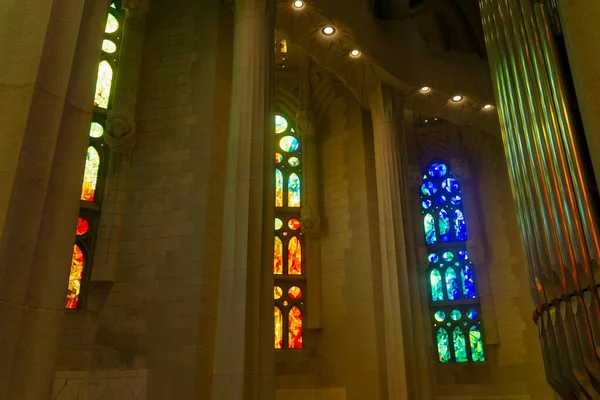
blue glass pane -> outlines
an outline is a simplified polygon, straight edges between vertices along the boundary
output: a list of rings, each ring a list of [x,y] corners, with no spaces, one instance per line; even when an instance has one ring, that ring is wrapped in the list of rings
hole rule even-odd
[[[449,262],[453,260],[454,258],[454,256],[452,252],[444,252],[443,254],[443,258],[444,260]]]
[[[421,191],[424,195],[432,195],[437,192],[437,187],[434,182],[429,181],[422,184]]]
[[[430,263],[436,263],[439,259],[438,255],[434,253],[430,253],[432,254],[429,254],[428,259]]]
[[[469,333],[469,338],[472,356],[472,362],[478,362],[485,361],[483,345],[481,334],[480,330],[475,326],[471,326]]]
[[[441,209],[438,214],[439,221],[440,237],[441,241],[448,242],[452,240],[452,236],[450,230],[450,223],[448,214],[445,209]]]
[[[459,185],[457,181],[453,178],[447,178],[442,182],[442,186],[448,193],[452,193],[458,190],[459,189]]]
[[[467,310],[467,317],[472,320],[476,319],[478,315],[477,311],[473,308],[471,308]]]
[[[438,310],[434,315],[434,319],[439,322],[443,322],[444,321],[446,317],[445,312]]]
[[[442,205],[446,203],[446,199],[447,200],[445,196],[441,195],[437,196],[436,199],[437,203]]]
[[[430,281],[432,292],[432,301],[443,301],[444,299],[442,287],[442,278],[440,273],[437,269],[433,269],[430,274]]]
[[[473,274],[471,269],[465,264],[462,268],[463,294],[464,298],[471,299],[475,298],[475,287]]]
[[[451,198],[451,201],[453,205],[460,205],[462,203],[462,199],[461,196],[456,195]]]
[[[466,343],[464,334],[461,328],[457,326],[453,332],[453,340],[456,362],[462,363],[463,362],[468,362],[467,355]]]
[[[464,260],[468,259],[467,253],[466,250],[460,250],[459,252],[458,250],[458,255],[460,259]]]
[[[432,244],[436,242],[436,235],[435,222],[433,216],[430,214],[426,214],[423,219],[425,234],[426,244]]]
[[[450,315],[453,320],[456,321],[460,320],[462,318],[462,314],[458,309],[457,311],[456,309],[451,311]]]
[[[459,287],[456,274],[453,268],[449,267],[446,271],[445,276],[446,286],[448,294],[448,300],[454,300],[459,299],[460,296],[459,291]]]
[[[430,200],[424,200],[422,203],[422,208],[425,209],[429,209],[432,205],[432,201]]]
[[[450,353],[448,339],[448,334],[444,328],[439,328],[437,332],[437,343],[439,359],[440,362],[445,363],[450,361]]]
[[[454,213],[454,228],[456,239],[457,240],[467,240],[467,237],[466,226],[463,213],[459,210],[457,209]]]
[[[428,172],[431,177],[435,178],[439,178],[443,177],[446,173],[447,172],[447,168],[445,164],[441,163],[433,163],[429,168]]]

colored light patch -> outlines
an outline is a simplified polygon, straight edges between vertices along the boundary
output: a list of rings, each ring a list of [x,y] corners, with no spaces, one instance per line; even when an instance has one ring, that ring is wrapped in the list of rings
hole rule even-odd
[[[462,318],[462,314],[458,309],[457,311],[456,309],[451,311],[450,316],[452,320],[457,321],[461,319]]]
[[[300,207],[300,178],[296,173],[292,173],[289,177],[288,182],[288,207]]]
[[[451,359],[449,347],[449,340],[447,332],[444,328],[439,328],[436,335],[439,360],[442,364],[450,361]]]
[[[274,349],[281,349],[283,345],[283,319],[281,311],[278,307],[274,306]]]
[[[279,230],[283,225],[283,223],[281,219],[277,218],[275,218],[275,230]]]
[[[275,203],[276,207],[283,207],[283,176],[282,172],[278,169],[276,169],[275,174],[276,175],[275,180],[276,191],[275,196]]]
[[[274,286],[274,299],[277,300],[281,298],[283,294],[282,288],[278,286]]]
[[[429,196],[435,194],[437,191],[437,187],[434,182],[428,181],[422,184],[421,189],[422,194]]]
[[[101,124],[94,122],[92,122],[90,130],[90,137],[93,138],[98,138],[102,137],[104,133],[104,129]]]
[[[434,253],[432,253],[428,255],[428,259],[430,263],[437,263],[439,259],[438,255]]]
[[[462,363],[464,362],[468,362],[466,344],[465,336],[461,328],[457,326],[453,332],[453,339],[455,355],[456,362]]]
[[[446,316],[445,312],[444,312],[440,310],[434,314],[434,319],[439,322],[443,322],[445,320]]]
[[[447,168],[445,164],[441,163],[432,163],[428,170],[428,173],[431,177],[436,178],[440,178],[444,176],[447,172]]]
[[[108,16],[106,25],[105,29],[105,33],[112,33],[116,32],[119,28],[119,23],[115,16],[111,13],[109,13]]]
[[[438,214],[438,221],[439,225],[440,239],[444,242],[448,242],[452,240],[450,228],[450,222],[448,214],[445,209],[441,209]]]
[[[289,297],[293,300],[298,300],[302,296],[302,292],[300,288],[296,286],[292,286],[289,290],[288,293]]]
[[[94,106],[106,109],[108,106],[110,95],[113,75],[113,71],[111,65],[107,61],[103,61],[99,63],[98,78],[96,84],[96,91],[94,101]]]
[[[289,312],[288,323],[288,348],[295,349],[301,349],[303,346],[303,337],[302,322],[303,324],[302,314],[299,308],[294,306]]]
[[[446,270],[445,277],[446,287],[449,300],[454,300],[459,299],[460,295],[459,292],[459,288],[456,274],[453,268],[449,268]]]
[[[442,278],[440,273],[437,269],[433,269],[430,273],[430,282],[432,293],[432,301],[443,301],[444,299],[442,284]]]
[[[456,192],[459,188],[458,180],[457,182],[454,178],[446,178],[442,183],[442,188],[444,189],[449,193],[451,193]]]
[[[293,218],[288,221],[288,227],[292,230],[298,230],[301,226],[301,224],[299,220],[295,218]]]
[[[275,118],[275,131],[277,135],[286,131],[288,127],[288,123],[286,119],[280,115],[276,115]]]
[[[85,166],[83,183],[82,187],[81,200],[91,202],[93,202],[95,198],[95,191],[97,183],[98,174],[100,163],[100,158],[98,153],[96,149],[92,146],[88,147],[86,162]]]
[[[109,40],[103,40],[102,49],[104,52],[112,54],[112,53],[116,52],[117,48],[116,44],[113,41]]]
[[[300,160],[296,157],[292,157],[288,160],[288,164],[292,167],[296,167],[299,166],[300,162]]]
[[[274,274],[283,274],[283,246],[282,242],[280,238],[276,236],[274,240]]]
[[[293,275],[302,275],[302,268],[301,245],[299,239],[296,237],[292,237],[288,244],[288,274]]]
[[[472,326],[469,331],[469,338],[471,350],[472,358],[472,362],[480,362],[485,361],[485,357],[481,332],[479,330],[476,326]]]
[[[65,308],[70,309],[77,309],[81,287],[82,276],[85,263],[84,255],[81,249],[78,245],[74,245],[74,249],[72,257],[72,261],[69,280],[68,287],[68,291],[66,301]]]
[[[275,162],[277,163],[281,163],[283,159],[283,157],[280,153],[276,153],[275,156]]]
[[[291,136],[285,136],[280,140],[279,144],[281,149],[286,152],[293,152],[297,150],[299,146],[299,142],[298,141],[295,137]]]
[[[432,215],[430,214],[426,214],[423,219],[426,243],[428,244],[432,244],[436,242],[436,234],[435,221]]]
[[[76,231],[76,235],[79,236],[86,234],[89,230],[89,225],[88,221],[82,218],[78,218],[77,226]]]

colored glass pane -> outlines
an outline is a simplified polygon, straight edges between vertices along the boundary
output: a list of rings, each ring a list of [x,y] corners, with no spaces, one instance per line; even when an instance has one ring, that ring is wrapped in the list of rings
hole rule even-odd
[[[442,188],[446,190],[448,193],[452,193],[458,190],[459,186],[458,181],[457,181],[453,178],[446,178],[442,183]]]
[[[283,176],[282,172],[278,169],[276,169],[276,197],[275,201],[276,207],[283,207]]]
[[[292,173],[288,179],[288,207],[300,207],[300,179],[296,173]]]
[[[115,3],[113,3],[115,2],[111,3],[111,7],[114,9],[116,9],[117,8]]]
[[[301,224],[299,220],[295,218],[293,218],[288,221],[288,227],[292,230],[297,230],[300,228]]]
[[[286,136],[282,138],[281,139],[279,143],[281,149],[286,152],[293,152],[297,150],[299,145],[298,141],[295,137],[291,136]]]
[[[469,338],[471,350],[472,357],[472,361],[477,362],[485,361],[482,337],[481,338],[481,333],[477,326],[472,326],[469,331]]]
[[[116,32],[119,28],[119,23],[115,16],[111,13],[109,13],[108,16],[106,25],[105,29],[105,33],[112,33]]]
[[[426,210],[432,207],[432,201],[427,199],[422,202],[422,208]]]
[[[298,238],[294,236],[290,240],[288,244],[288,274],[293,275],[298,275],[302,274],[302,267],[301,260],[302,262],[301,253],[301,246],[300,242]]]
[[[452,240],[450,229],[450,223],[448,214],[444,208],[438,212],[439,233],[441,241],[448,242]]]
[[[70,309],[76,309],[78,305],[79,297],[81,290],[81,284],[83,271],[85,262],[83,253],[81,249],[78,245],[74,245],[74,248],[68,286],[68,291],[66,301],[65,308]]]
[[[462,199],[461,196],[457,195],[451,198],[451,201],[453,205],[460,205],[462,203]]]
[[[443,255],[443,259],[448,262],[452,261],[454,258],[454,256],[452,252],[444,252]]]
[[[292,167],[296,167],[300,164],[300,160],[296,157],[292,157],[288,160],[288,164]]]
[[[274,326],[275,330],[274,337],[274,349],[281,349],[283,345],[283,319],[281,311],[276,305],[274,308]]]
[[[467,317],[472,320],[476,319],[478,315],[477,311],[473,308],[471,308],[467,310]]]
[[[279,230],[283,225],[283,223],[281,219],[277,218],[275,218],[275,230]]]
[[[437,187],[434,182],[428,181],[426,182],[424,182],[421,187],[421,192],[425,195],[432,195],[436,193],[437,191]]]
[[[433,269],[430,273],[430,281],[432,292],[432,301],[443,301],[444,299],[442,284],[442,278],[440,273],[437,269]]]
[[[462,284],[463,294],[464,298],[471,299],[475,298],[475,287],[473,274],[471,268],[464,264],[461,270],[462,276]]]
[[[466,342],[464,334],[461,328],[457,326],[453,332],[453,338],[454,350],[456,362],[462,363],[468,361],[467,354]]]
[[[276,163],[281,163],[281,162],[283,158],[283,157],[280,153],[276,153],[275,155],[275,159]]]
[[[79,236],[83,235],[88,232],[89,228],[89,224],[88,221],[82,218],[78,218],[77,226],[76,231],[76,235]]]
[[[276,236],[274,242],[274,274],[282,274],[283,272],[283,246],[282,242],[280,238]]]
[[[289,290],[288,293],[289,297],[293,300],[297,300],[302,296],[302,292],[300,288],[296,286],[292,286]]]
[[[93,202],[95,198],[95,193],[100,163],[100,158],[98,153],[96,149],[92,146],[88,147],[88,148],[83,181],[81,197],[81,200],[86,201]]]
[[[439,359],[440,362],[445,363],[450,361],[449,339],[446,330],[443,328],[439,328],[437,332],[437,344]]]
[[[280,42],[280,46],[279,49],[281,53],[287,53],[287,41],[286,39],[282,39]]]
[[[92,122],[90,130],[90,137],[95,138],[99,138],[103,136],[104,130],[103,126],[98,123],[94,122]]]
[[[447,170],[447,168],[445,164],[441,163],[432,163],[428,170],[428,173],[431,177],[436,178],[440,178],[446,174]]]
[[[439,259],[438,255],[434,253],[432,253],[428,255],[428,259],[430,263],[436,263]]]
[[[303,335],[302,328],[302,314],[299,308],[294,306],[289,312],[288,323],[288,347],[291,348],[298,349],[302,348]]]
[[[116,45],[113,41],[109,40],[103,40],[102,49],[104,52],[109,53],[113,53],[117,50],[117,46]]]
[[[113,71],[111,65],[106,61],[101,61],[99,65],[98,78],[96,84],[96,90],[94,102],[94,106],[106,109],[108,106],[109,101],[112,82],[113,75]]]
[[[453,268],[449,268],[446,270],[445,277],[446,284],[448,299],[453,300],[459,299],[460,295],[459,294],[459,288],[456,274]]]
[[[459,210],[457,208],[454,212],[454,228],[456,240],[467,240],[467,237],[466,226],[463,213]]]
[[[445,312],[444,312],[440,310],[438,311],[436,311],[436,313],[434,315],[435,320],[439,322],[443,322],[444,321],[446,317]]]
[[[432,244],[436,242],[436,235],[435,222],[433,216],[430,214],[426,214],[423,219],[425,234],[426,243],[428,244]]]
[[[274,299],[276,300],[281,298],[283,294],[282,288],[278,286],[274,286]]]
[[[457,321],[461,319],[462,318],[462,314],[458,309],[457,311],[456,309],[451,311],[450,316],[452,320]]]
[[[458,253],[459,258],[462,260],[467,260],[468,258],[466,250],[459,250]]]
[[[436,197],[436,202],[441,205],[445,204],[447,199],[446,198],[444,195],[440,195]]]
[[[288,123],[286,119],[280,115],[276,115],[275,118],[275,132],[278,134],[282,133],[286,131],[288,127]]]

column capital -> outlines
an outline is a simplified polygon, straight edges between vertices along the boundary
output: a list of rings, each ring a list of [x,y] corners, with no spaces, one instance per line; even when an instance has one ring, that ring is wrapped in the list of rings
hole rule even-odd
[[[303,138],[313,137],[315,133],[314,128],[313,119],[310,111],[306,110],[300,110],[296,115],[296,128],[297,126],[299,136]]]
[[[130,151],[135,144],[136,136],[136,127],[134,118],[126,113],[113,112],[108,114],[107,121],[107,126],[105,138],[106,143],[110,146],[112,152],[119,153],[126,153]]]
[[[452,174],[457,180],[462,181],[471,180],[472,176],[470,164],[467,160],[460,158],[452,158],[450,161],[450,166],[452,170]]]
[[[420,169],[418,165],[409,165],[408,177],[409,181],[410,187],[420,187],[422,184],[422,174]]]
[[[483,243],[480,239],[469,239],[466,243],[467,250],[469,259],[477,266],[481,265],[485,262],[486,254],[485,247]]]

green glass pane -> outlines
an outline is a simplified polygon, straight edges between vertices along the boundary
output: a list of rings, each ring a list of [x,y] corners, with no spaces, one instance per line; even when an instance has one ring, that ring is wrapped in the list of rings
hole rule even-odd
[[[445,312],[438,310],[434,315],[434,319],[439,322],[443,322],[444,321],[446,317]]]
[[[92,121],[90,132],[90,137],[95,138],[101,138],[104,132],[104,128],[99,123],[93,122]]]
[[[485,361],[483,345],[481,334],[479,330],[476,326],[472,326],[469,332],[470,344],[472,356],[474,362],[478,362]]]
[[[94,102],[94,106],[106,109],[108,106],[109,101],[112,82],[113,75],[113,71],[111,65],[106,61],[101,61],[99,65],[98,76],[96,87],[96,92]]]
[[[432,292],[432,301],[443,301],[444,299],[443,291],[442,286],[442,278],[440,273],[437,269],[433,269],[430,274],[430,281]]]
[[[430,214],[426,214],[423,219],[423,221],[425,233],[426,244],[432,244],[436,242],[436,235],[435,222],[433,216]]]
[[[277,218],[275,218],[275,230],[279,230],[283,225],[283,223],[281,219]]]
[[[115,9],[117,8],[115,3],[113,2],[111,5],[112,8]]]
[[[293,152],[297,150],[299,145],[298,141],[295,137],[291,136],[286,136],[281,139],[279,143],[282,150],[286,152]]]
[[[292,157],[288,160],[288,164],[293,167],[297,167],[300,163],[300,160],[296,157]]]
[[[288,123],[286,119],[280,115],[276,115],[275,118],[275,132],[278,134],[282,133],[286,131],[288,127]]]
[[[443,258],[444,260],[449,262],[453,260],[454,258],[454,256],[452,252],[444,252],[443,254]]]
[[[450,229],[450,223],[448,213],[443,209],[439,211],[438,215],[440,234],[440,239],[444,242],[448,242],[452,240]]]
[[[107,53],[113,53],[117,50],[117,46],[116,45],[113,41],[109,40],[104,40],[102,46],[102,50]]]
[[[477,311],[473,308],[471,308],[467,310],[467,317],[472,320],[476,319],[478,315]]]
[[[456,274],[453,268],[449,267],[446,271],[445,275],[445,279],[448,297],[449,300],[454,300],[459,299],[459,288]]]
[[[462,363],[464,362],[468,362],[467,355],[466,342],[464,334],[461,328],[457,326],[453,332],[453,340],[456,362]]]
[[[300,179],[296,173],[292,173],[289,177],[288,182],[288,207],[300,207]]]
[[[112,13],[108,13],[107,23],[105,29],[105,33],[112,33],[116,32],[119,28],[119,23],[118,21]]]
[[[439,328],[437,332],[437,343],[439,359],[440,363],[445,363],[450,361],[450,355],[448,334],[444,328]]]
[[[455,309],[456,310],[452,310],[450,314],[451,318],[455,321],[457,321],[461,319],[462,315],[460,311]]]

